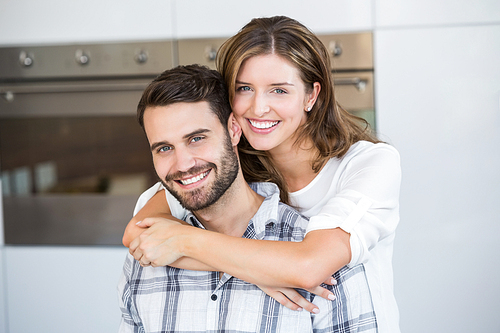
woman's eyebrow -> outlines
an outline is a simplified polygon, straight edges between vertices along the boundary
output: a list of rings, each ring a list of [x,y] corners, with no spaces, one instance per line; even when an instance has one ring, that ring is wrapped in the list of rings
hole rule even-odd
[[[294,84],[289,82],[280,82],[276,83],[272,83],[271,86],[294,86]],[[250,83],[245,82],[236,80],[235,83],[238,84],[246,85],[250,85]]]

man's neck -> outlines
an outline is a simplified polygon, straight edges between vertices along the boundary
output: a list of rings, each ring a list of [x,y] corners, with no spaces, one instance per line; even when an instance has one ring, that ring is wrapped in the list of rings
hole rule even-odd
[[[232,185],[218,201],[208,208],[194,212],[193,213],[206,229],[232,236],[241,237],[246,230],[249,222],[256,213],[264,200],[264,198],[251,189],[245,181],[240,173]]]

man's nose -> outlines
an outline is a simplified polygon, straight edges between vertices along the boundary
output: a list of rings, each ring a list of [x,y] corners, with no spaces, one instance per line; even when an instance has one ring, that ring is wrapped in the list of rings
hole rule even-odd
[[[176,169],[181,172],[185,172],[191,169],[191,168],[195,166],[196,162],[194,156],[185,149],[176,149],[175,153],[176,161]]]

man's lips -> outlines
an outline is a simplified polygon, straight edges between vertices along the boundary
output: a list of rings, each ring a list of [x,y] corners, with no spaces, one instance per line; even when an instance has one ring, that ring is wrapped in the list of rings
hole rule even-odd
[[[276,126],[281,122],[279,121],[269,121],[271,120],[260,121],[252,119],[248,119],[248,121],[252,127],[256,128],[257,129],[263,129],[263,130],[272,128]]]
[[[210,173],[211,169],[210,169],[206,171],[190,178],[184,179],[179,179],[175,181],[179,183],[182,185],[186,186],[194,183],[199,181],[203,179]]]

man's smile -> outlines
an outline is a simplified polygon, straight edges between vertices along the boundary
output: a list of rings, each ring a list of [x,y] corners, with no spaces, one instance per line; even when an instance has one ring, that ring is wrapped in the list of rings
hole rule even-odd
[[[203,179],[210,173],[211,169],[209,169],[209,170],[187,179],[180,179],[175,181],[179,183],[182,185],[186,186],[194,183],[199,181]]]

